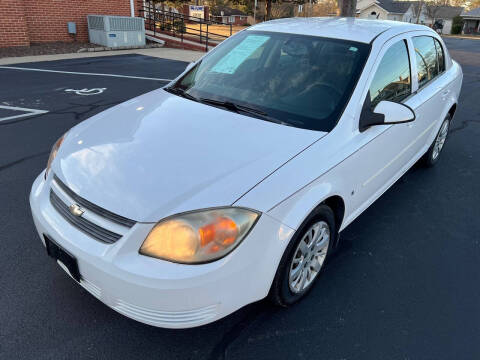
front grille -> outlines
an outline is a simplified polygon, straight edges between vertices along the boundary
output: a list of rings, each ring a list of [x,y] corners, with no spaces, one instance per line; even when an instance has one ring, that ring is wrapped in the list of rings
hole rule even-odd
[[[68,207],[53,190],[50,190],[50,200],[54,208],[69,222],[74,226],[84,232],[88,235],[102,242],[110,244],[114,243],[123,236],[103,228],[84,218],[80,216],[76,216],[71,213]]]
[[[98,206],[79,196],[69,188],[54,174],[54,180],[65,193],[81,207],[91,211],[106,219],[121,225],[131,228],[136,222],[132,220],[113,213]]]

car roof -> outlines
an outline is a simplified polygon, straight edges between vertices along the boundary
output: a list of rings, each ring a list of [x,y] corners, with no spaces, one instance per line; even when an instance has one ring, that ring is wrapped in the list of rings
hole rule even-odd
[[[403,32],[429,29],[425,26],[396,21],[363,19],[343,17],[335,17],[299,18],[288,18],[269,21],[258,24],[247,29],[251,30],[277,32],[316,36],[349,40],[366,43],[369,43],[379,35],[384,32],[388,31],[392,33],[392,36]]]

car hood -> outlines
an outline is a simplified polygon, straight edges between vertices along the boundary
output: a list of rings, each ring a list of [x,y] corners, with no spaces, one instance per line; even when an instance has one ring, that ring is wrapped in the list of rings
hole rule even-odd
[[[159,89],[111,108],[81,123],[69,131],[52,166],[54,173],[72,190],[89,201],[112,212],[140,222],[155,222],[169,215],[190,210],[230,205],[286,162],[325,134],[321,132],[307,130],[276,124],[230,112],[175,96]]]

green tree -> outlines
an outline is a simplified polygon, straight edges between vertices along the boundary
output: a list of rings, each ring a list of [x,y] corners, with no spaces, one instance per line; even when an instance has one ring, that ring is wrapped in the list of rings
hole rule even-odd
[[[453,18],[452,23],[451,34],[461,34],[463,27],[463,19],[461,16],[457,16]]]

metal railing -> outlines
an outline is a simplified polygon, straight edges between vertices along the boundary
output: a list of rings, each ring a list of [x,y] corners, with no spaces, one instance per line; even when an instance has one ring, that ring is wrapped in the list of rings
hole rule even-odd
[[[208,51],[209,44],[216,45],[220,42],[231,36],[233,31],[232,24],[225,24],[221,22],[199,18],[169,11],[157,9],[152,2],[145,2],[145,6],[139,9],[139,16],[145,18],[145,29],[152,31],[154,36],[158,33],[173,36],[181,39],[182,44],[186,40],[190,40],[201,44],[205,44],[205,51]],[[208,28],[213,25],[227,27],[226,35],[213,32]]]

